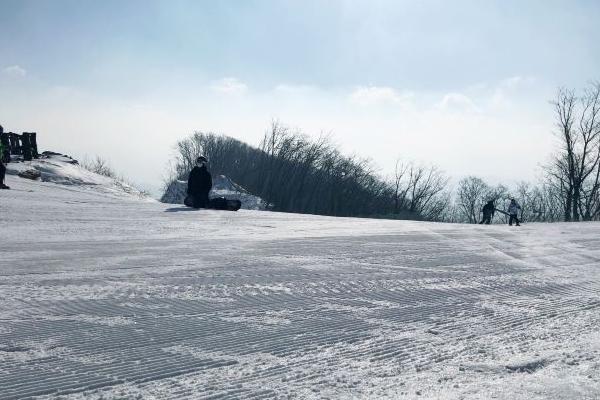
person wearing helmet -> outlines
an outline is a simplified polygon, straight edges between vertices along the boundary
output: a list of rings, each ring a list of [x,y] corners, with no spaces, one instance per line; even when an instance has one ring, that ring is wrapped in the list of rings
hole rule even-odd
[[[508,208],[509,220],[509,226],[512,226],[514,220],[515,223],[516,221],[516,226],[520,226],[520,223],[518,217],[518,212],[521,208],[521,206],[517,203],[515,199],[511,199],[511,201]]]
[[[495,210],[494,202],[493,200],[489,200],[484,206],[482,209],[483,217],[480,223],[478,224],[490,224],[494,214]]]
[[[186,204],[194,208],[206,208],[209,203],[209,193],[212,187],[212,177],[207,167],[208,161],[206,157],[201,156],[196,159],[196,164],[190,172],[189,174],[187,191],[188,197],[186,200]]]

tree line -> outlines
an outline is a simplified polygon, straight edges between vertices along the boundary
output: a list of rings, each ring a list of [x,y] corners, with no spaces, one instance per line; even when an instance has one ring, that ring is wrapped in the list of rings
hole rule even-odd
[[[472,223],[479,222],[481,207],[491,199],[499,209],[503,209],[510,198],[515,198],[522,205],[523,220],[544,222],[600,220],[600,83],[592,83],[578,95],[574,90],[560,89],[552,103],[555,111],[556,129],[554,133],[561,144],[542,169],[543,178],[534,183],[522,182],[511,189],[501,184],[494,186],[475,176],[464,177],[451,189],[449,178],[438,167],[399,160],[391,177],[381,176],[370,160],[354,155],[343,155],[326,135],[314,139],[274,121],[256,148],[231,137],[209,133],[198,132],[178,142],[173,179],[185,179],[200,154],[209,157],[212,173],[226,175],[253,194],[262,198],[276,211],[338,216],[356,216]]]
[[[202,154],[208,157],[213,174],[224,174],[253,194],[262,198],[276,211],[338,216],[384,216],[396,218],[439,220],[449,200],[446,190],[448,180],[437,167],[419,166],[413,163],[405,164],[393,184],[378,174],[371,160],[355,156],[343,155],[326,136],[312,139],[277,122],[273,122],[257,148],[230,137],[209,133],[197,132],[177,143],[177,157],[174,170],[176,179],[186,179],[198,156]]]

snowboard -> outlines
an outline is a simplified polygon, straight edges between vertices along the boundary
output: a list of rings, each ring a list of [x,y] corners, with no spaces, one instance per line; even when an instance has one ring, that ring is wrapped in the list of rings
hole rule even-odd
[[[241,207],[241,201],[237,200],[227,199],[223,197],[216,197],[218,198],[213,198],[209,200],[208,208],[213,209],[219,210],[238,211]]]
[[[497,209],[494,210],[502,214],[507,215],[505,216],[510,217],[510,214],[507,212],[503,210]],[[523,214],[521,211],[521,218],[518,218],[518,224],[521,224],[524,222],[523,219]],[[518,226],[520,225],[516,225]]]
[[[223,197],[217,197],[215,198],[209,199],[208,205],[204,208],[210,209],[221,210],[234,211],[238,211],[241,207],[242,204],[240,200],[227,199]],[[184,199],[184,205],[189,207],[193,207],[193,197],[189,195]]]

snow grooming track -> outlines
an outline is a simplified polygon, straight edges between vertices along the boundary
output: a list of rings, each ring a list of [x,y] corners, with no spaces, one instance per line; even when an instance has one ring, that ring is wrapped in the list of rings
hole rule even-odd
[[[169,213],[167,205],[114,196],[90,189],[9,178],[9,185],[19,190],[0,192],[0,399],[46,398],[79,399],[122,398],[225,399],[332,398],[431,398],[592,399],[600,397],[600,224],[528,224],[518,229],[501,226],[476,226],[322,217],[249,211],[234,213],[203,210],[193,213]]]

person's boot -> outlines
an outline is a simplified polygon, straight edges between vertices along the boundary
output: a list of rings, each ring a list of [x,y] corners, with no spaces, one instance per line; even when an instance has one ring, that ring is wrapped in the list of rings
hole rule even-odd
[[[10,187],[4,184],[1,184],[0,187],[0,189],[10,189]]]

